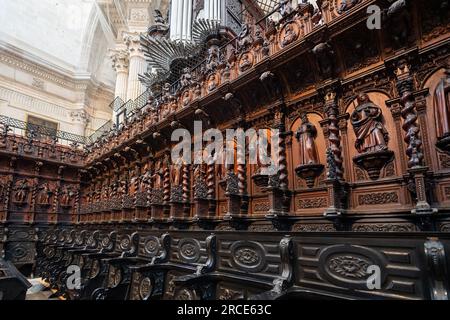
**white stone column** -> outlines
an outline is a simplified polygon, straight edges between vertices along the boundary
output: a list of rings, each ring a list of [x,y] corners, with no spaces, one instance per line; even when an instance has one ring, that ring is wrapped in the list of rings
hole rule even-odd
[[[147,65],[140,42],[140,33],[125,33],[124,40],[128,48],[129,56],[129,71],[127,89],[127,94],[126,101],[135,99],[139,96],[146,90],[145,86],[140,83],[138,75],[147,72]]]
[[[192,18],[193,0],[171,0],[170,17],[170,40],[177,40],[190,41],[192,33]]]
[[[221,21],[222,19],[222,9],[223,1],[221,0],[205,0],[204,13],[205,11],[204,18],[210,20],[214,20]]]
[[[113,64],[113,68],[116,72],[115,98],[119,97],[125,102],[127,98],[128,71],[129,61],[128,52],[125,50],[110,50],[110,56],[112,60]]]

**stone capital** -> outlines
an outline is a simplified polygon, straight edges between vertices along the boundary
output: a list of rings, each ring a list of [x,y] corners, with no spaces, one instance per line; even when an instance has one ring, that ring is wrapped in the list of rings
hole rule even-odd
[[[111,59],[113,68],[117,73],[122,72],[126,72],[128,71],[129,61],[129,55],[127,50],[110,49],[109,51],[109,55]]]
[[[76,110],[71,112],[70,115],[71,121],[78,124],[83,124],[81,125],[86,126],[89,121],[89,116],[85,110],[81,109],[82,110]]]
[[[124,32],[123,38],[124,42],[127,46],[130,57],[131,58],[137,56],[144,58],[143,48],[142,48],[140,40],[141,33],[137,32]]]

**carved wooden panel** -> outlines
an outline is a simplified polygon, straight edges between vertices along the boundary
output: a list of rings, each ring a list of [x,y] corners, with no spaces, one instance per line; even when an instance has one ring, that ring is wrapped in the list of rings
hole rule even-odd
[[[423,241],[394,239],[377,239],[376,245],[369,239],[349,238],[345,239],[317,238],[297,238],[298,262],[298,276],[297,285],[324,290],[331,285],[335,286],[338,292],[340,287],[345,292],[350,288],[361,290],[368,296],[374,297],[397,298],[423,298],[427,296],[426,290],[421,271],[425,267],[418,262],[423,250]],[[371,291],[367,289],[367,279],[369,275],[366,269],[373,264],[381,268],[381,290]]]

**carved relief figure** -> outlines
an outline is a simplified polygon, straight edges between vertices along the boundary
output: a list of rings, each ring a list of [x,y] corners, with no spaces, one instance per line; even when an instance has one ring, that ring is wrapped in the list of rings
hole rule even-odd
[[[14,189],[15,190],[14,197],[14,201],[17,203],[25,203],[26,201],[29,189],[28,181],[24,179],[20,179],[22,180],[17,181],[16,185]]]
[[[287,24],[285,28],[285,31],[284,36],[281,42],[281,43],[283,47],[291,43],[296,40],[298,35],[296,31],[294,29],[292,25],[293,24]]]
[[[190,69],[189,68],[185,68],[184,67],[183,72],[180,78],[180,82],[181,88],[185,88],[189,87],[192,83],[192,77],[190,73]]]
[[[163,185],[163,173],[162,164],[160,160],[159,159],[156,163],[155,167],[155,171],[153,175],[152,176],[153,188],[156,189],[162,189]]]
[[[39,195],[38,202],[41,205],[49,205],[50,203],[50,199],[53,193],[51,190],[49,185],[48,182],[46,182],[40,187],[40,191],[41,190]]]
[[[434,115],[436,126],[436,130],[437,138],[441,139],[450,135],[450,61],[448,61],[448,65],[445,72],[445,76],[439,83],[434,92],[433,100],[434,110]]]
[[[180,186],[182,182],[182,176],[183,160],[180,158],[178,158],[176,162],[176,163],[173,164],[171,172],[171,180],[172,186]]]
[[[252,65],[251,58],[249,54],[250,53],[244,53],[241,58],[239,64],[239,69],[242,71],[248,70]]]
[[[382,119],[382,113],[381,108],[373,103],[369,98],[367,94],[363,93],[357,97],[358,104],[351,116],[351,120],[356,137],[355,147],[359,153],[371,152],[383,150],[386,150],[389,139],[388,133],[383,124]]]
[[[72,199],[75,194],[71,187],[65,186],[67,187],[64,187],[62,192],[61,195],[61,206],[65,207],[69,207]]]
[[[300,159],[300,164],[317,164],[320,162],[315,141],[317,134],[317,130],[315,126],[310,122],[306,114],[302,114],[302,124],[299,128],[296,133],[296,137],[299,143]]]

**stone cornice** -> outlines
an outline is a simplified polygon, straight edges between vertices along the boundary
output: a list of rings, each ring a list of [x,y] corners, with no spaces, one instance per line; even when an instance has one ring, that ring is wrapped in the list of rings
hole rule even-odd
[[[73,70],[65,70],[30,53],[25,54],[20,49],[10,45],[0,40],[0,62],[24,71],[41,79],[52,82],[62,87],[78,91],[79,90],[85,90],[91,87],[101,87],[104,91],[112,93],[114,90],[110,87],[93,79],[90,73],[82,72],[73,72]]]

